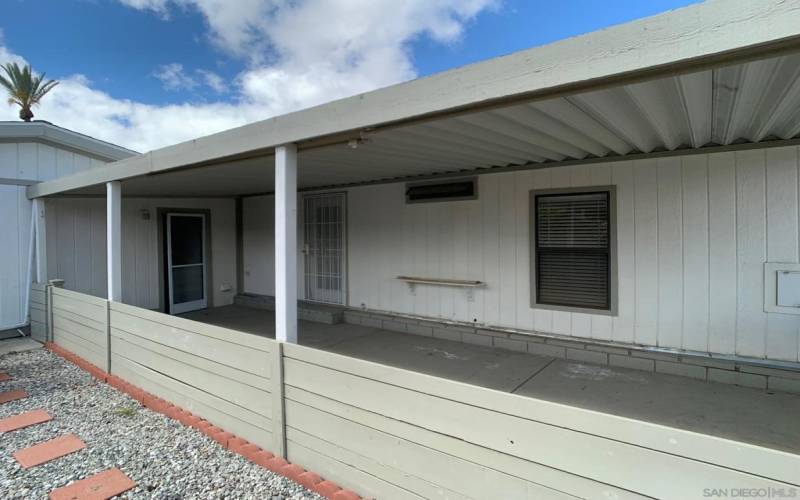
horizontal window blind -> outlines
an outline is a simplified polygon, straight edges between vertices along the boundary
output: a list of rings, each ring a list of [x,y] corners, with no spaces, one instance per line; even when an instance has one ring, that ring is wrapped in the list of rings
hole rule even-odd
[[[598,309],[610,309],[610,192],[600,192],[565,194],[544,194],[535,196],[536,286],[536,302],[542,304]]]

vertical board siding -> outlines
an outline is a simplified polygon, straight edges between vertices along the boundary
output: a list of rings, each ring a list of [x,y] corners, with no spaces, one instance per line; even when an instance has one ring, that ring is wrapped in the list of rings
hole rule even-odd
[[[682,178],[683,204],[682,209],[683,239],[683,336],[680,347],[696,351],[708,351],[709,291],[709,232],[707,155],[685,157],[682,162]]]
[[[155,310],[161,306],[160,258],[158,208],[211,210],[211,242],[209,266],[209,278],[212,285],[211,305],[218,306],[232,304],[236,288],[235,205],[233,199],[182,199],[178,200],[123,198],[122,254],[123,276],[123,303]],[[48,277],[65,279],[65,288],[104,298],[107,292],[106,275],[106,224],[104,199],[57,198],[46,200],[48,245]],[[231,291],[221,291],[221,285],[230,285]]]
[[[798,211],[792,208],[798,206],[798,157],[796,148],[777,148],[766,151],[767,244],[767,262],[796,262],[798,255]],[[766,357],[773,359],[794,360],[798,350],[797,324],[792,315],[770,313],[767,317],[766,346]]]
[[[709,305],[709,351],[730,354],[735,353],[736,325],[738,293],[737,258],[737,226],[735,153],[720,153],[709,155],[709,288],[710,292]]]
[[[25,291],[29,286],[27,272],[28,259],[30,248],[30,223],[32,204],[27,198],[24,186],[0,185],[0,229],[3,235],[3,244],[0,248],[0,330],[21,326],[27,321],[28,313],[25,309]],[[85,168],[89,165],[100,166],[104,163],[84,155],[43,144],[33,143],[2,143],[0,147],[0,178],[17,179],[33,181],[40,180],[50,180],[61,175],[68,175]],[[74,260],[72,274],[76,275]],[[73,259],[68,256],[64,259]]]
[[[27,271],[26,267],[27,259],[22,259],[20,254],[21,246],[27,251],[29,237],[28,233],[23,234],[19,226],[20,212],[22,212],[18,198],[18,192],[25,189],[17,186],[9,186],[1,185],[0,190],[0,228],[9,228],[8,233],[3,235],[3,243],[0,247],[0,253],[2,257],[0,261],[0,317],[3,321],[0,325],[0,330],[21,325],[24,321],[24,312],[20,306],[19,300],[28,285],[24,283]]]
[[[478,176],[478,200],[405,205],[402,183],[348,189],[349,306],[359,307],[495,326],[638,344],[793,361],[798,361],[800,315],[764,314],[763,265],[765,261],[797,262],[800,249],[798,234],[798,148],[778,148],[579,165]],[[531,218],[528,195],[531,190],[616,185],[618,313],[614,316],[564,312],[530,307],[530,244]],[[273,237],[263,221],[265,209],[272,218],[268,197],[246,199],[244,216],[246,231],[245,268],[252,271],[245,279],[245,291],[270,294],[273,274],[269,266]],[[412,290],[395,278],[399,275],[480,280],[487,286],[476,290],[471,301],[462,289],[419,285]]]
[[[249,292],[266,295],[274,295],[275,282],[274,277],[275,256],[274,251],[274,197],[249,197],[243,199],[243,213],[250,215],[243,218],[243,232],[242,236],[243,250],[243,268],[244,272],[243,281],[243,289]],[[272,279],[263,279],[268,276]],[[299,291],[304,287],[298,287]],[[298,235],[302,232],[298,231]]]
[[[635,341],[636,301],[636,254],[635,223],[634,170],[631,162],[620,162],[613,165],[611,184],[617,186],[617,221],[618,303],[618,315],[612,319],[612,341],[631,343]]]
[[[658,192],[658,183],[657,160],[634,161],[634,179],[635,264],[635,331],[634,338],[636,343],[646,345],[657,345],[658,332],[659,303],[658,299],[659,275]]]
[[[763,267],[766,257],[765,150],[750,150],[735,153],[737,185],[737,267],[738,293],[736,340],[736,354],[746,356],[761,357],[765,355],[766,339],[766,314],[763,310],[764,284]]]
[[[681,349],[683,322],[683,280],[682,201],[681,159],[676,157],[657,160],[658,238],[658,323],[657,346]]]

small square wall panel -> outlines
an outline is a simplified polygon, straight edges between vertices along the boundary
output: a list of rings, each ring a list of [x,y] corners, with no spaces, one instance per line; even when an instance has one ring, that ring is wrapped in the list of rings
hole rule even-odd
[[[800,271],[787,271],[777,271],[777,305],[781,307],[791,307],[800,308]]]
[[[764,269],[764,282],[765,286],[764,293],[764,311],[770,313],[793,314],[800,314],[800,263],[766,263]]]

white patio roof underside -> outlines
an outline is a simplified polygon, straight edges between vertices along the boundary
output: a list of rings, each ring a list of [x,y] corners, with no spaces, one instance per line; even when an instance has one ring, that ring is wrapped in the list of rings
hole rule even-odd
[[[355,149],[345,142],[300,150],[298,187],[310,189],[375,182],[421,178],[446,174],[465,174],[526,166],[556,166],[558,162],[604,158],[623,159],[626,155],[792,139],[800,136],[800,55],[793,54],[647,81],[469,113],[367,132]],[[265,156],[132,178],[123,182],[123,193],[128,196],[230,196],[273,192],[274,183],[272,156]],[[73,190],[69,194],[103,194],[103,184]]]

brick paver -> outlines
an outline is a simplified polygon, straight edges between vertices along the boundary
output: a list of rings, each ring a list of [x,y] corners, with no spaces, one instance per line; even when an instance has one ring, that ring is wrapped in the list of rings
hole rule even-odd
[[[12,377],[6,373],[4,373],[0,372],[0,382],[2,382],[12,380]]]
[[[12,431],[51,420],[52,418],[48,413],[43,410],[34,410],[0,420],[0,432],[8,432]]]
[[[60,488],[53,490],[49,496],[50,500],[106,500],[122,493],[136,486],[136,483],[117,468],[113,468]]]
[[[68,434],[18,451],[13,454],[14,457],[23,468],[29,468],[55,459],[77,451],[86,447],[85,443],[73,434]]]
[[[0,393],[0,404],[6,403],[12,401],[25,398],[29,395],[25,390],[11,390],[13,391],[8,391]]]

